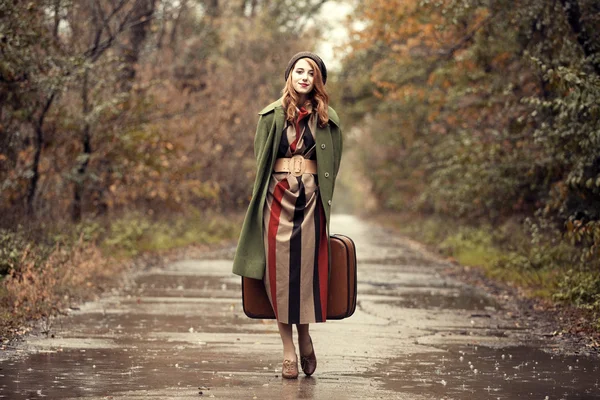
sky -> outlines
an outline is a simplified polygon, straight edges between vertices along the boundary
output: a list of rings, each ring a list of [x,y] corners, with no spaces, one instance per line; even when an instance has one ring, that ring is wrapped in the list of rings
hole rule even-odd
[[[348,39],[348,32],[344,25],[347,17],[353,10],[352,0],[333,0],[325,3],[321,8],[319,14],[316,19],[316,23],[327,28],[326,40],[321,41],[317,47],[316,51],[324,61],[329,70],[338,70],[341,66],[341,61],[343,54],[338,50],[334,49]]]

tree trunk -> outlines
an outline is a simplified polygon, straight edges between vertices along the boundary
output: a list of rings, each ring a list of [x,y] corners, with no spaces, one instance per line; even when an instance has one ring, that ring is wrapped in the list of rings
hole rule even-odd
[[[131,21],[131,27],[129,31],[129,46],[124,46],[122,71],[120,77],[120,89],[122,93],[127,93],[131,90],[136,73],[135,68],[139,58],[151,21],[155,8],[155,0],[139,0],[135,3]]]
[[[34,125],[35,129],[35,137],[34,143],[35,147],[34,158],[31,171],[31,177],[28,188],[27,195],[27,211],[29,215],[33,214],[33,203],[36,194],[38,181],[39,181],[39,165],[44,142],[44,135],[43,128],[44,120],[57,94],[53,92],[46,102],[37,121]]]
[[[205,0],[205,4],[207,12],[207,14],[211,17],[218,17],[220,13],[219,2],[219,0]]]
[[[164,38],[166,34],[166,31],[167,23],[170,19],[171,12],[166,10],[168,10],[167,5],[164,1],[162,4],[162,8],[161,15],[162,13],[161,25],[160,30],[157,36],[156,44],[156,48],[160,50],[161,48],[162,50],[163,42]]]
[[[53,34],[54,38],[58,41],[58,33],[60,21],[61,20],[60,15],[60,8],[61,0],[55,0],[54,3],[54,19]]]
[[[186,1],[182,1],[177,12],[177,16],[173,19],[172,24],[172,26],[170,36],[170,42],[169,44],[171,49],[175,51],[177,44],[177,31],[179,24],[180,19],[183,13],[187,11],[187,3]]]
[[[83,193],[85,185],[85,176],[90,157],[92,152],[91,145],[91,127],[88,118],[91,108],[88,96],[89,88],[89,70],[86,68],[83,78],[82,93],[83,115],[84,125],[82,135],[82,149],[83,151],[80,159],[75,182],[74,194],[72,210],[72,220],[75,222],[80,222],[82,215],[82,205]]]

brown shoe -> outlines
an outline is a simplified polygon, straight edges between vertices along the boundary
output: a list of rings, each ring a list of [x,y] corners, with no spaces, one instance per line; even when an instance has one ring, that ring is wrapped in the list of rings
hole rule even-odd
[[[295,379],[297,378],[299,373],[298,370],[298,365],[297,360],[295,361],[284,359],[282,367],[282,377],[286,379]]]
[[[317,366],[317,361],[314,350],[314,346],[312,342],[312,339],[310,339],[312,350],[311,349],[311,354],[307,356],[301,356],[301,367],[303,371],[307,376],[311,376],[315,371]]]

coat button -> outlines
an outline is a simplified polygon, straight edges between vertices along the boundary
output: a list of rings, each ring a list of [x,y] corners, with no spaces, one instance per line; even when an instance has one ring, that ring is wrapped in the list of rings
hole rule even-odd
[[[331,200],[328,200],[328,204],[330,207],[332,203]]]
[[[329,177],[329,173],[327,172],[325,172],[324,175],[327,179]]]
[[[326,145],[325,144],[321,144],[321,148],[324,149],[326,148]]]

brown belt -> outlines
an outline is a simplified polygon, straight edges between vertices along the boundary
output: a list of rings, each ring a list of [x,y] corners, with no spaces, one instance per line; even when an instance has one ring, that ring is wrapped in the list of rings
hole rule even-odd
[[[300,176],[305,173],[316,174],[317,172],[317,165],[316,161],[312,160],[306,159],[301,155],[296,155],[290,158],[280,158],[276,159],[274,166],[274,172],[289,172],[295,176]]]

